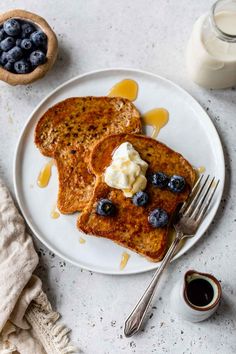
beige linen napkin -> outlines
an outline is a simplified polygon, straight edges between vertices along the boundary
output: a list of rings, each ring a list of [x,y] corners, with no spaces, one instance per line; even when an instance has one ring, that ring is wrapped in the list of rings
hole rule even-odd
[[[34,249],[31,237],[26,233],[24,221],[17,211],[9,192],[0,178],[0,354],[62,354],[75,353],[78,351],[70,344],[68,334],[69,330],[64,326],[57,323],[60,314],[53,311],[45,293],[42,290],[41,280],[32,274],[38,262],[38,257]]]

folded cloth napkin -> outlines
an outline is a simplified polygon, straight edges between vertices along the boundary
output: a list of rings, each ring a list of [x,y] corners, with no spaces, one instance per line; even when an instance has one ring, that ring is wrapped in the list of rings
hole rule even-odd
[[[58,323],[59,314],[53,311],[45,293],[42,290],[42,284],[40,279],[32,274],[38,262],[38,257],[33,245],[31,237],[26,233],[24,221],[17,210],[10,195],[2,180],[0,178],[0,354],[60,354],[77,353],[76,347],[71,346],[68,335],[69,330],[63,325]]]

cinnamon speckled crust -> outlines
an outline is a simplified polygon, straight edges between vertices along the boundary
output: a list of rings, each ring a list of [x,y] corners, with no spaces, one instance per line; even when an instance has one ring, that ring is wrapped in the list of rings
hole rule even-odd
[[[161,260],[166,252],[168,231],[169,225],[163,228],[153,228],[148,222],[148,216],[151,211],[158,207],[162,208],[167,211],[170,219],[179,204],[187,198],[196,178],[195,171],[189,163],[179,153],[175,152],[163,144],[151,138],[143,136],[127,134],[120,134],[104,138],[95,145],[91,155],[90,166],[91,170],[96,174],[96,184],[93,196],[88,205],[79,217],[77,225],[79,229],[88,234],[105,237],[146,257],[150,260],[156,262]],[[146,189],[149,196],[149,203],[144,207],[135,206],[132,202],[131,198],[126,198],[122,191],[107,186],[103,181],[103,173],[106,167],[110,164],[113,151],[122,143],[127,141],[130,142],[139,153],[142,159],[146,161],[149,165],[147,174],[156,171],[161,171],[169,175],[177,174],[183,176],[186,180],[187,184],[185,190],[180,193],[174,193],[166,189],[160,189],[156,188],[149,182]],[[97,203],[100,198],[108,198],[114,203],[117,209],[116,215],[112,217],[103,217],[96,214],[96,207]]]
[[[0,68],[0,80],[4,81],[11,85],[25,85],[33,82],[43,77],[50,69],[53,65],[57,57],[58,49],[58,43],[57,38],[54,32],[47,22],[41,17],[33,13],[24,10],[18,9],[14,9],[1,14],[0,15],[0,24],[7,20],[11,18],[18,18],[22,20],[27,20],[32,22],[42,30],[46,34],[48,41],[47,53],[46,56],[47,60],[44,64],[39,66],[31,72],[27,74],[17,74],[9,72],[1,67]]]
[[[58,167],[59,179],[58,208],[64,214],[71,213],[82,210],[87,204],[92,196],[95,181],[95,177],[89,168],[89,163],[90,153],[94,144],[100,139],[108,135],[121,132],[134,133],[140,133],[142,129],[140,115],[136,108],[129,100],[121,98],[99,97],[76,97],[66,99],[52,107],[42,116],[37,125],[35,131],[35,143],[43,155],[54,158]]]

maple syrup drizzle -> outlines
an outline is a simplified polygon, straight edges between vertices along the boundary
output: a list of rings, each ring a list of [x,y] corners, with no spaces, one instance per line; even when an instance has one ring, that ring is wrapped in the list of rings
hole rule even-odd
[[[120,264],[120,270],[123,270],[125,268],[130,257],[130,256],[127,252],[123,252]]]
[[[80,236],[79,243],[81,244],[83,244],[87,241],[81,237]]]
[[[45,188],[48,184],[51,176],[51,172],[52,166],[54,163],[53,159],[52,161],[51,159],[42,169],[39,174],[38,178],[37,183],[40,188]]]
[[[174,240],[176,236],[176,232],[174,228],[175,227],[170,227],[170,229],[168,231],[168,242],[167,240],[168,248],[169,248]]]
[[[137,97],[138,93],[138,85],[136,81],[129,79],[124,79],[116,84],[112,87],[108,94],[109,97],[120,97],[129,99],[131,101],[135,101]]]
[[[174,228],[175,227],[170,227],[169,231],[168,231],[167,248],[168,249],[170,247],[174,240],[176,236],[176,232]],[[182,239],[179,244],[175,253],[175,254],[179,252],[182,247],[184,246],[185,242],[186,239]]]
[[[211,185],[211,188],[215,188],[217,183],[217,181],[215,179]]]
[[[207,169],[203,166],[201,166],[197,168],[197,172],[200,174],[204,173],[206,170]]]
[[[51,212],[51,218],[56,219],[60,217],[60,213],[58,212],[56,208],[57,208],[56,205],[57,204],[55,204],[52,209]]]
[[[147,126],[151,126],[153,127],[153,131],[151,137],[155,139],[158,135],[161,129],[168,123],[169,119],[169,112],[164,108],[155,108],[157,109],[153,109],[145,113],[142,118],[143,120],[143,124]]]

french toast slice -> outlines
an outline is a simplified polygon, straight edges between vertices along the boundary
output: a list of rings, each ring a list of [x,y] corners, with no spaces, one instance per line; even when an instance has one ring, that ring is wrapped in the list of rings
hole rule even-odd
[[[186,200],[195,181],[195,170],[183,156],[161,143],[149,137],[129,134],[117,134],[105,138],[101,140],[95,145],[90,157],[90,168],[96,176],[96,183],[92,199],[80,215],[77,222],[78,228],[87,234],[104,237],[136,252],[154,262],[160,261],[163,257],[166,251],[168,238],[168,231],[170,223],[165,227],[161,228],[153,228],[148,222],[148,216],[151,211],[159,207],[165,210],[168,214],[170,219],[179,204]],[[147,205],[142,207],[133,205],[131,198],[125,197],[122,191],[108,186],[103,180],[103,174],[106,167],[110,165],[113,151],[124,142],[130,142],[139,153],[141,158],[149,164],[146,176],[151,173],[160,171],[170,176],[176,174],[184,177],[186,182],[185,189],[180,193],[174,193],[167,189],[161,189],[154,187],[149,181],[147,185],[146,190],[149,196],[149,201]],[[98,201],[103,198],[109,199],[113,202],[117,210],[115,216],[101,216],[96,213],[96,206]]]
[[[137,109],[129,100],[121,98],[103,97],[73,97],[60,102],[52,107],[42,116],[37,125],[35,131],[35,143],[43,155],[54,158],[58,169],[59,181],[59,189],[57,206],[61,213],[66,214],[82,210],[91,198],[95,181],[95,177],[88,167],[90,153],[94,144],[101,138],[110,134],[119,133],[141,133],[142,128],[140,115]]]

